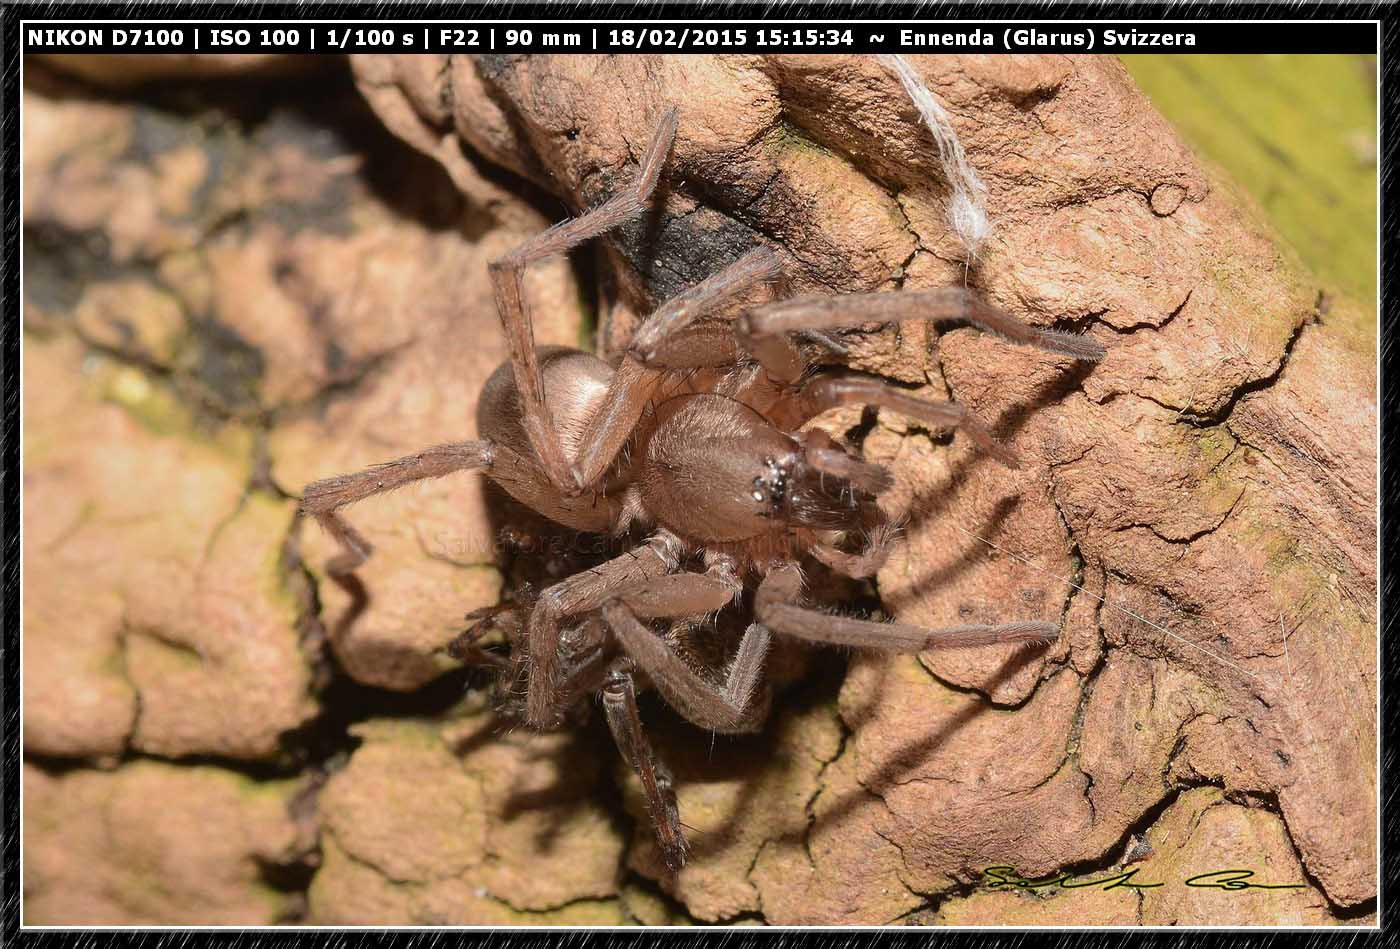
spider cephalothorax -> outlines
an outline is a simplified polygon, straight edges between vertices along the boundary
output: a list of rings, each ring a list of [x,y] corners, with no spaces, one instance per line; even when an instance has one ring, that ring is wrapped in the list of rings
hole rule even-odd
[[[354,571],[372,548],[343,518],[338,508],[386,490],[471,468],[479,469],[519,501],[565,527],[638,539],[631,550],[543,589],[523,607],[500,616],[515,650],[502,675],[525,692],[521,715],[531,727],[553,727],[583,697],[600,693],[611,729],[627,761],[640,776],[663,855],[672,868],[682,865],[686,848],[668,779],[649,749],[635,704],[638,687],[650,686],[692,723],[724,733],[756,729],[768,704],[759,688],[771,633],[821,643],[907,652],[1008,642],[1051,642],[1059,633],[1055,623],[1023,622],[936,630],[839,616],[802,606],[803,560],[810,557],[849,577],[870,577],[885,560],[893,534],[890,518],[875,501],[892,483],[887,469],[862,459],[807,422],[840,405],[876,405],[936,427],[953,427],[1003,463],[1015,465],[1015,457],[960,405],[922,400],[878,378],[838,369],[812,370],[813,349],[844,355],[837,331],[873,321],[960,320],[1074,359],[1097,361],[1104,350],[1090,338],[1025,325],[962,289],[776,299],[786,263],[779,250],[761,246],[665,303],[640,326],[616,365],[579,350],[535,346],[520,274],[531,262],[561,253],[642,214],[665,164],[678,123],[675,109],[664,115],[631,186],[584,214],[534,237],[490,268],[511,357],[483,386],[478,411],[479,440],[441,445],[361,472],[320,480],[304,489],[301,512],[318,520],[345,549],[327,567],[336,577]],[[731,624],[737,644],[722,670],[702,671],[684,657],[683,631],[711,620],[751,589],[753,615]],[[848,550],[852,537],[866,541],[862,549]]]

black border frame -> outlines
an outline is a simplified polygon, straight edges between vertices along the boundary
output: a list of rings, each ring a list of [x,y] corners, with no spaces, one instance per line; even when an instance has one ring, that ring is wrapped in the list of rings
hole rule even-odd
[[[731,3],[501,3],[376,5],[328,0],[323,3],[141,3],[9,4],[0,0],[0,154],[4,157],[0,179],[0,298],[5,302],[0,341],[0,372],[4,381],[3,418],[0,422],[0,513],[3,517],[0,580],[3,584],[0,708],[3,724],[3,783],[0,794],[3,817],[3,916],[0,943],[15,945],[106,944],[169,946],[184,944],[192,931],[221,944],[278,945],[311,940],[348,947],[375,946],[399,939],[430,946],[441,940],[616,945],[645,938],[718,939],[735,947],[793,939],[794,930],[591,930],[304,930],[20,930],[19,848],[20,716],[15,698],[19,684],[19,565],[19,350],[21,331],[19,288],[19,179],[20,21],[26,19],[238,20],[357,19],[384,21],[473,17],[576,20],[739,19],[798,21],[809,19],[910,18],[950,20],[1115,19],[1176,21],[1218,19],[1253,20],[1363,19],[1380,21],[1380,229],[1379,346],[1380,625],[1381,861],[1377,907],[1381,928],[1369,930],[1029,930],[857,929],[801,931],[803,937],[834,945],[865,945],[877,940],[924,945],[932,939],[1018,947],[1038,933],[1052,933],[1057,945],[1113,944],[1124,938],[1161,946],[1201,942],[1253,947],[1291,942],[1301,931],[1310,945],[1339,940],[1393,943],[1396,932],[1386,898],[1400,881],[1400,861],[1386,860],[1400,827],[1395,774],[1400,774],[1400,753],[1395,740],[1400,704],[1385,702],[1400,664],[1400,626],[1391,607],[1396,592],[1395,555],[1388,547],[1397,479],[1392,425],[1400,400],[1393,382],[1399,358],[1395,281],[1400,274],[1391,251],[1400,233],[1400,218],[1389,215],[1397,182],[1395,125],[1400,83],[1400,12],[1379,4],[1141,3],[928,3],[860,4],[815,2]]]

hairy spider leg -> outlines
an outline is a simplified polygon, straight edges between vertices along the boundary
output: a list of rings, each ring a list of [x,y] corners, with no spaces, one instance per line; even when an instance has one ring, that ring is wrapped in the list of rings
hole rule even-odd
[[[468,665],[486,665],[495,667],[499,670],[511,668],[511,661],[507,657],[487,650],[479,645],[479,641],[488,632],[498,629],[503,630],[509,642],[519,635],[522,624],[518,609],[512,604],[501,604],[479,608],[465,615],[469,627],[447,644],[446,651],[449,656]]]
[[[571,668],[567,669],[556,691],[553,702],[556,709],[565,711],[585,696],[597,693],[603,686],[612,661],[616,658],[615,652],[600,646],[578,660]]]
[[[706,729],[728,733],[748,730],[755,726],[749,701],[759,678],[768,645],[768,631],[752,626],[745,633],[723,683],[715,684],[696,673],[666,642],[638,618],[690,618],[720,611],[742,593],[743,586],[734,557],[712,554],[705,573],[679,573],[649,580],[623,592],[602,607],[603,617],[624,651],[646,672],[663,698],[689,721]]]
[[[1102,360],[1106,350],[1091,337],[1030,326],[986,302],[964,287],[850,294],[832,297],[807,296],[755,306],[736,321],[735,332],[738,343],[758,360],[770,378],[779,383],[797,384],[807,367],[790,334],[796,333],[815,334],[870,322],[890,323],[914,320],[966,322],[1011,340],[1084,361]],[[969,435],[980,448],[1010,467],[1019,467],[1014,453],[995,439],[984,424],[960,405],[920,400],[882,380],[853,373],[822,375],[804,384],[796,399],[794,425],[800,425],[828,408],[849,404],[877,405],[933,425],[955,428]]]
[[[560,663],[562,667],[550,702],[552,721],[562,722],[569,709],[586,696],[600,691],[617,653],[610,643],[599,641],[597,645],[580,655]],[[507,631],[513,648],[510,658],[496,657],[488,661],[499,673],[496,683],[496,714],[514,720],[523,720],[525,716],[526,679],[529,667],[526,650],[518,642],[523,623]],[[455,651],[449,646],[450,654],[470,665],[481,665],[479,658],[468,650],[480,647],[469,646],[467,650]],[[601,633],[605,628],[600,617],[588,616],[584,623],[596,626]]]
[[[757,621],[776,633],[812,642],[901,653],[916,653],[931,649],[1014,643],[1049,643],[1058,638],[1060,631],[1056,623],[1029,621],[995,625],[971,625],[934,629],[906,624],[872,622],[824,613],[797,605],[801,592],[801,571],[795,563],[778,565],[768,573],[758,587],[755,598],[755,610]]]
[[[1084,361],[1097,362],[1105,356],[1105,348],[1089,336],[1031,326],[987,302],[966,287],[923,290],[882,291],[831,296],[803,296],[755,307],[742,317],[737,328],[741,339],[760,341],[789,332],[848,328],[871,322],[885,323],[918,320],[934,322],[964,322],[1016,342]]]
[[[852,372],[834,372],[818,376],[803,384],[792,400],[796,412],[794,422],[798,425],[804,424],[829,409],[845,405],[872,405],[888,409],[933,426],[953,428],[970,436],[979,449],[1010,468],[1019,468],[1020,464],[1015,452],[994,437],[987,426],[964,406],[959,404],[921,399],[881,379]]]
[[[645,544],[598,566],[566,578],[544,590],[531,611],[527,626],[530,665],[527,690],[526,720],[531,726],[544,727],[549,723],[558,675],[560,622],[566,617],[596,609],[626,589],[651,579],[676,572],[683,549],[682,543],[670,533],[660,531]]]
[[[648,676],[661,696],[688,721],[702,728],[726,734],[753,731],[760,723],[754,720],[753,707],[750,702],[762,671],[770,640],[769,631],[760,624],[750,624],[722,683],[711,682],[696,672],[650,628],[643,624],[622,601],[613,601],[603,606],[603,617],[626,652]]]
[[[537,509],[548,503],[567,515],[598,517],[595,503],[590,498],[559,499],[547,485],[540,484],[537,467],[507,447],[486,439],[439,445],[353,473],[338,475],[314,482],[305,488],[298,511],[299,516],[312,516],[340,545],[341,551],[325,563],[328,573],[342,581],[373,554],[373,546],[338,511],[345,506],[420,481],[439,478],[464,470],[480,470],[494,480],[512,489],[512,493]]]
[[[635,587],[620,592],[619,597],[635,615],[641,618],[679,618],[697,616],[718,612],[739,596],[743,588],[736,559],[731,556],[712,552],[707,555],[706,573],[676,573],[647,580]]]
[[[709,332],[699,320],[756,286],[777,281],[782,277],[781,257],[774,248],[764,245],[751,250],[727,266],[663,303],[634,332],[626,351],[629,356],[642,364],[673,368],[718,365],[732,363],[736,350],[731,329],[725,325]]]
[[[498,311],[510,349],[512,365],[522,408],[522,423],[534,452],[554,488],[565,495],[577,495],[584,487],[567,456],[544,394],[544,385],[534,339],[532,319],[523,286],[523,273],[531,263],[560,254],[642,215],[658,181],[676,133],[679,112],[672,107],[662,117],[631,184],[591,210],[540,233],[489,266]]]
[[[637,702],[636,690],[629,660],[621,657],[608,675],[603,691],[603,703],[610,730],[618,747],[624,758],[640,778],[656,837],[666,864],[673,871],[679,870],[684,864],[688,846],[681,830],[677,806],[670,776],[659,763],[643,730]]]
[[[373,546],[337,512],[342,507],[422,480],[438,478],[463,470],[492,468],[498,453],[495,446],[486,441],[470,441],[439,445],[353,473],[334,476],[314,482],[304,489],[298,512],[299,516],[312,516],[341,545],[341,552],[327,562],[326,569],[333,577],[344,577],[364,563],[373,552]]]

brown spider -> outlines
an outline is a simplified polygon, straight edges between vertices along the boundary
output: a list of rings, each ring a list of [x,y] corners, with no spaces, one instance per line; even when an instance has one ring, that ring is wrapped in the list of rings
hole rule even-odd
[[[772,633],[812,642],[914,653],[932,648],[1054,641],[1059,627],[1043,621],[933,629],[832,615],[800,605],[806,555],[849,577],[871,577],[886,559],[894,530],[875,500],[892,482],[887,469],[854,456],[821,431],[800,429],[825,410],[842,405],[881,406],[931,425],[956,428],[1004,463],[1015,466],[1015,457],[960,405],[920,400],[877,378],[844,371],[813,371],[798,341],[845,354],[829,331],[874,321],[957,320],[1078,360],[1099,360],[1105,351],[1090,338],[1027,326],[960,289],[806,297],[746,307],[736,319],[724,319],[725,307],[761,285],[780,283],[780,256],[763,246],[668,301],[642,323],[616,367],[585,351],[535,345],[521,278],[527,266],[612,230],[644,212],[670,151],[678,122],[675,108],[664,114],[631,185],[593,209],[538,235],[489,267],[511,358],[487,380],[478,403],[479,440],[441,445],[360,472],[319,480],[305,488],[300,512],[315,518],[343,547],[326,567],[342,579],[369,556],[372,548],[338,511],[350,503],[421,480],[478,468],[520,502],[572,530],[646,538],[622,555],[545,588],[526,608],[497,615],[515,648],[503,680],[524,688],[523,719],[534,728],[552,727],[582,698],[600,691],[610,728],[624,757],[640,777],[662,853],[671,868],[681,867],[687,851],[668,778],[651,751],[638,717],[637,691],[648,684],[689,721],[721,733],[757,729],[769,703],[753,700]],[[754,580],[753,621],[733,628],[739,644],[726,668],[712,679],[678,654],[676,632],[661,634],[646,622],[663,619],[682,626],[714,616],[740,597]],[[851,553],[840,546],[849,532],[870,538],[864,549]]]

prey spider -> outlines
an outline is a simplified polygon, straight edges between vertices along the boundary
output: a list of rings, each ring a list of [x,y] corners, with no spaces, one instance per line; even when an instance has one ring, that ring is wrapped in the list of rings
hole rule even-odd
[[[638,711],[637,692],[649,686],[690,722],[721,733],[759,728],[767,701],[754,701],[772,634],[832,645],[913,653],[936,648],[1054,641],[1057,625],[1031,621],[934,629],[831,615],[802,605],[804,557],[850,577],[871,577],[889,554],[894,528],[875,500],[892,484],[888,469],[859,457],[807,422],[837,405],[877,406],[970,437],[979,448],[1012,467],[1016,457],[961,405],[917,398],[874,376],[811,367],[813,348],[846,353],[834,331],[871,322],[954,319],[1077,360],[1098,361],[1105,351],[1090,338],[1026,325],[960,288],[781,299],[783,257],[764,245],[665,302],[644,321],[615,365],[577,349],[536,346],[521,276],[530,263],[566,252],[643,214],[657,184],[677,130],[676,109],[662,117],[632,183],[594,208],[537,235],[489,267],[510,357],[484,384],[478,407],[479,440],[439,445],[359,472],[319,480],[304,489],[300,512],[317,520],[342,548],[326,568],[341,579],[370,557],[371,546],[340,513],[344,506],[422,480],[476,468],[529,508],[570,529],[637,539],[630,551],[544,588],[526,608],[503,617],[515,652],[506,679],[523,687],[523,721],[532,728],[552,728],[584,696],[600,692],[607,720],[623,756],[640,778],[662,855],[673,870],[683,864],[687,849],[668,778],[649,747]],[[725,668],[699,671],[676,651],[674,637],[650,624],[709,621],[751,590],[753,618],[730,623],[738,644]],[[769,302],[734,307],[766,284]]]

